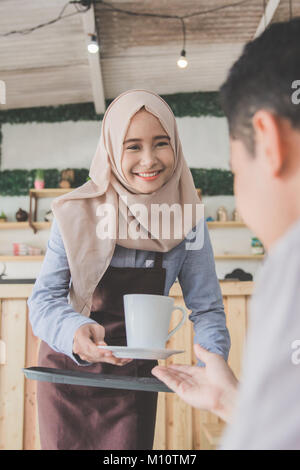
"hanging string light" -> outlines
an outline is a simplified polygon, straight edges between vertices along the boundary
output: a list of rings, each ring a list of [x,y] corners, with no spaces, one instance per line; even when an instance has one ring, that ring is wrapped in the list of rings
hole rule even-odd
[[[186,58],[186,52],[185,48],[186,42],[186,30],[184,20],[185,19],[181,18],[182,29],[183,35],[183,48],[182,48],[180,57],[177,62],[178,67],[182,69],[186,68],[188,64],[188,62]]]
[[[98,43],[96,34],[89,34],[90,38],[91,36],[90,42],[89,42],[87,47],[89,52],[92,53],[97,53],[99,50],[99,45]]]
[[[179,68],[183,68],[182,69],[187,67],[188,63],[187,59],[186,58],[186,54],[185,50],[183,50],[182,49],[181,54],[180,58],[177,60],[177,64]]]

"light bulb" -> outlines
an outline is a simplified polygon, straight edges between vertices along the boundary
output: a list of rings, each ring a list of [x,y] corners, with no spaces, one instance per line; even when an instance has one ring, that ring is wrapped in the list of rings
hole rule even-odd
[[[178,67],[181,68],[186,68],[188,64],[188,62],[186,58],[186,54],[185,50],[182,50],[181,53],[181,55],[177,62]]]
[[[88,45],[88,51],[91,53],[97,53],[99,50],[99,46],[97,40],[96,35],[91,35],[91,40]]]

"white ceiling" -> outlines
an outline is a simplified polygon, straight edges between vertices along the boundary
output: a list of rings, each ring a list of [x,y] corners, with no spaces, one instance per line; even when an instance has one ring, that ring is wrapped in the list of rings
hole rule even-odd
[[[113,98],[123,91],[133,88],[147,88],[162,94],[170,94],[178,92],[207,91],[217,90],[223,81],[231,65],[239,55],[245,42],[253,37],[262,18],[262,0],[250,0],[243,5],[187,20],[187,57],[190,65],[182,71],[175,65],[182,46],[182,36],[180,23],[168,20],[134,17],[109,11],[96,3],[95,11],[69,17],[26,35],[16,34],[0,38],[0,80],[5,81],[7,94],[5,106],[0,104],[0,109],[6,109],[88,102],[94,101],[97,111],[104,112],[104,98]],[[34,26],[57,17],[68,0],[0,0],[0,35],[10,31]],[[235,3],[231,0],[143,0],[109,0],[112,5],[131,10],[180,14]],[[100,53],[92,57],[87,51],[87,32],[94,27],[95,22],[101,46]],[[287,19],[289,0],[270,0],[265,3],[275,6],[272,21]],[[293,0],[293,13],[300,16],[300,0]],[[70,4],[63,14],[75,12],[74,6]]]

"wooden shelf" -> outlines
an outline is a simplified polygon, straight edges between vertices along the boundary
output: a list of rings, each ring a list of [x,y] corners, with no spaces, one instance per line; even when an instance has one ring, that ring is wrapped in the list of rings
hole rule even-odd
[[[222,255],[216,255],[214,256],[215,260],[260,260],[264,258],[264,255],[241,254],[226,254]],[[15,262],[24,261],[43,261],[44,257],[44,255],[37,255],[33,256],[27,255],[21,256],[7,255],[0,255],[0,262],[7,261],[17,261]]]
[[[248,227],[244,223],[238,222],[229,221],[227,222],[207,222],[208,228],[244,228]],[[28,220],[27,222],[8,222],[0,223],[0,230],[4,230],[26,229],[30,228]],[[31,222],[38,230],[45,229],[50,229],[51,225],[51,222],[44,222]]]
[[[44,255],[36,255],[32,256],[28,255],[21,255],[17,256],[13,255],[0,255],[0,262],[12,262],[10,261],[17,262],[22,262],[43,261],[44,257]]]
[[[221,222],[217,221],[213,221],[211,222],[207,222],[208,229],[209,228],[247,228],[247,227],[244,222],[230,221]]]
[[[43,198],[51,198],[63,195],[73,190],[75,188],[46,188],[41,190],[33,189],[29,189],[29,225],[32,229],[35,234],[38,229],[34,224],[37,220],[37,203],[38,199]],[[34,210],[33,207],[33,202],[34,204]]]
[[[217,260],[227,260],[232,259],[232,260],[236,259],[236,260],[240,259],[245,260],[253,260],[255,259],[260,260],[264,258],[266,256],[263,254],[257,254],[259,255],[251,254],[224,254],[220,255],[216,255],[213,257]]]
[[[218,228],[247,228],[247,226],[242,222],[229,221],[223,222],[213,221],[215,222],[207,222],[207,226],[211,229]],[[8,222],[0,223],[0,230],[4,230],[26,229],[30,228],[29,221],[25,222]],[[37,230],[46,229],[51,229],[51,222],[37,222],[33,221],[32,224]],[[42,196],[38,194],[43,191],[47,191],[47,189],[43,190],[29,190],[31,191],[35,191],[35,194],[41,197],[50,197],[50,193],[53,197],[54,191],[58,191],[60,190],[49,189],[48,193],[42,193]],[[61,191],[65,192],[69,192],[69,190],[62,189]],[[63,194],[62,192],[59,194]]]
[[[46,188],[41,190],[33,189],[29,189],[30,204],[29,217],[28,221],[24,222],[16,222],[18,221],[10,222],[6,222],[0,223],[0,230],[16,230],[27,229],[32,228],[35,234],[39,230],[47,229],[51,229],[51,222],[47,222],[43,221],[39,222],[35,220],[37,210],[36,206],[38,198],[51,198],[60,196],[74,190],[74,188]],[[35,201],[35,205],[34,216],[32,216],[32,199],[36,200]]]
[[[25,230],[30,228],[29,223],[28,221],[24,222],[8,222],[0,223],[0,230]],[[32,222],[33,226],[38,230],[46,229],[50,229],[51,227],[51,222]]]
[[[44,198],[49,197],[47,198],[56,197],[65,194],[75,189],[76,188],[46,188],[40,190],[34,189],[30,189],[29,191],[29,195],[31,194],[32,196],[40,198]]]

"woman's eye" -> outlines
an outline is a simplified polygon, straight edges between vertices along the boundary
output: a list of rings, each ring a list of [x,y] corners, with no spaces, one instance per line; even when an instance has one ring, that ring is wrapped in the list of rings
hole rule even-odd
[[[127,150],[138,150],[139,148],[140,147],[136,145],[132,145],[134,146],[127,147]]]
[[[168,145],[168,142],[164,141],[160,141],[162,142],[158,142],[157,145],[158,146],[164,146]]]

